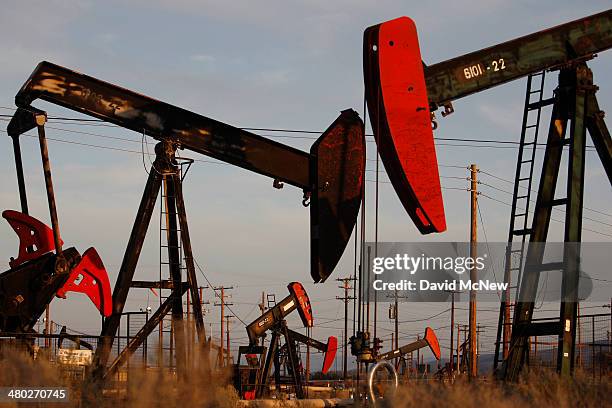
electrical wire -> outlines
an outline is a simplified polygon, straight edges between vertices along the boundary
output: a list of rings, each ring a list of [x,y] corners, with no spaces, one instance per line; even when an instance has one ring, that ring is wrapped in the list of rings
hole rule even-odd
[[[486,232],[485,226],[480,207],[478,200],[476,200],[476,204],[484,235],[487,248],[487,249],[491,254],[491,250],[490,250],[488,238]],[[494,279],[497,282],[495,267],[493,262],[492,261],[491,266],[492,270]],[[501,298],[499,290],[496,292],[499,299],[501,302]]]
[[[479,174],[480,173],[487,175],[500,181],[501,181],[514,185],[514,181],[509,180],[493,174],[483,170],[479,170]],[[600,210],[589,208],[585,206],[584,209],[610,217],[612,217],[612,214],[604,212]],[[531,192],[536,193],[538,192],[534,189],[530,189]],[[528,188],[520,185],[521,188],[526,189]]]
[[[508,203],[498,199],[496,199],[485,194],[481,192],[479,192],[479,196],[487,198],[495,202],[502,204],[506,206],[510,206],[512,205]],[[599,235],[610,237],[612,238],[612,234],[609,234],[587,228],[583,226],[582,229]],[[551,220],[560,223],[564,223],[564,221],[563,220],[559,220],[551,217]],[[516,207],[521,210],[525,210],[524,208]],[[533,210],[529,210],[529,213],[533,213]]]

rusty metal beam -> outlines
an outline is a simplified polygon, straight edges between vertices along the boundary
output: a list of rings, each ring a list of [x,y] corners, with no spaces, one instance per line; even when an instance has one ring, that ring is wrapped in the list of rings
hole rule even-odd
[[[586,125],[607,175],[610,182],[612,185],[612,139],[608,129],[604,120],[604,113],[599,107],[595,93],[588,100],[588,114],[586,118]]]
[[[172,280],[158,281],[143,281],[133,280],[130,285],[132,288],[163,289],[174,289],[174,284]],[[187,287],[188,283],[183,282],[182,285],[183,287]]]
[[[512,40],[425,67],[425,73],[428,97],[433,111],[446,103],[525,76],[548,69],[562,66],[571,61],[589,59],[596,53],[612,48],[612,9]]]
[[[303,189],[310,189],[309,176],[309,154],[296,149],[192,112],[54,64],[45,61],[40,63],[15,97],[17,106],[28,108],[34,100],[41,99],[103,120],[159,140],[172,140],[182,147],[282,181]]]

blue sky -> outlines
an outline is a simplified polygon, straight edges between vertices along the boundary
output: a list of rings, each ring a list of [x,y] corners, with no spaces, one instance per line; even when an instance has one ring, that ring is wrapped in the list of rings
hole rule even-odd
[[[433,63],[606,9],[608,1],[491,1],[473,0],[452,2],[352,1],[165,1],[48,1],[4,2],[0,16],[0,114],[10,114],[14,95],[40,60],[48,60],[237,126],[324,130],[342,110],[350,107],[362,112],[363,92],[361,45],[363,30],[370,25],[406,14],[416,21],[424,62]],[[254,319],[261,290],[285,297],[287,281],[302,280],[314,301],[315,317],[330,322],[315,330],[315,336],[340,333],[341,303],[334,298],[341,293],[332,279],[352,274],[352,250],[348,250],[333,277],[325,285],[311,286],[308,270],[308,211],[301,206],[301,192],[290,187],[275,191],[270,179],[222,164],[196,162],[184,185],[195,256],[213,284],[234,285],[233,298],[235,312],[246,322]],[[49,141],[63,240],[81,250],[94,245],[99,251],[114,282],[146,177],[142,155]],[[435,136],[484,139],[519,140],[525,80],[521,80],[455,102],[455,114],[441,120]],[[380,184],[379,240],[386,241],[430,240],[457,241],[468,240],[469,196],[464,191],[444,190],[448,231],[438,236],[420,237],[388,184]],[[512,180],[516,150],[437,145],[440,164],[465,167],[474,162],[488,173]],[[73,125],[49,121],[48,137],[141,152],[140,135],[113,127]],[[23,149],[32,214],[48,222],[40,162],[35,139],[23,137]],[[97,333],[100,321],[89,302],[75,294],[67,301],[53,301],[54,319],[80,330]],[[587,166],[586,207],[607,212],[612,194],[596,154],[589,153]],[[19,208],[10,138],[0,135],[0,203],[3,208]],[[505,241],[510,207],[482,198],[480,204],[489,241]],[[137,279],[153,279],[158,275],[158,218],[154,216],[136,275]],[[591,63],[603,110],[612,105],[612,94],[608,87],[612,70],[611,53],[605,53]],[[584,231],[584,241],[612,240],[612,218],[601,214],[584,212],[596,221],[585,220],[584,226],[608,235]],[[448,308],[444,305],[402,305],[401,320],[420,319]],[[0,260],[16,255],[17,240],[6,222],[1,227]],[[147,304],[147,292],[133,290],[127,308],[134,310]],[[368,183],[368,238],[373,236],[373,183]],[[35,105],[54,115],[76,117],[75,113],[39,102]],[[404,324],[405,340],[424,330],[424,322]],[[484,185],[481,191],[509,204],[511,196]],[[312,139],[276,139],[307,151]],[[444,177],[467,177],[464,169],[445,167],[440,170]],[[482,174],[482,181],[506,191],[512,185]],[[463,179],[443,178],[444,187],[465,187]],[[218,309],[212,307],[207,321],[215,334]],[[368,170],[374,170],[375,146],[368,144]],[[447,319],[444,313],[431,327],[445,326]],[[133,141],[106,140],[98,135],[127,138]],[[235,338],[246,337],[241,327],[235,326]],[[382,306],[382,327],[390,327]],[[206,160],[188,151],[183,155]],[[494,322],[493,313],[482,319]],[[449,337],[446,328],[439,338]]]

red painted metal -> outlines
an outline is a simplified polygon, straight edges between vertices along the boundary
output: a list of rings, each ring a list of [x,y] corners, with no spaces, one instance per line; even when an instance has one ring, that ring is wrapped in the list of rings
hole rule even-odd
[[[19,238],[19,254],[17,258],[12,258],[9,264],[12,269],[30,260],[35,259],[46,253],[53,251],[55,248],[52,229],[40,221],[26,214],[12,210],[5,210],[1,214],[9,223]]]
[[[427,91],[415,24],[409,17],[402,17],[367,28],[364,34],[364,76],[368,109],[375,137],[381,158],[391,182],[403,205],[419,230],[423,234],[445,231],[446,225]]]
[[[425,339],[436,359],[439,360],[441,356],[439,343],[436,335],[434,331],[429,327],[427,327],[425,333]]]
[[[301,319],[305,327],[313,327],[313,318],[311,304],[308,296],[302,284],[298,282],[291,282],[288,286],[289,291],[295,298],[298,302],[297,309],[299,313]]]
[[[329,336],[327,344],[327,348],[324,355],[324,360],[323,364],[322,373],[327,373],[334,361],[337,351],[337,346],[338,342],[336,336]]]
[[[70,273],[70,276],[65,285],[56,292],[57,297],[66,298],[66,292],[74,292],[83,293],[87,295],[97,308],[106,318],[112,314],[112,298],[110,284],[108,275],[100,257],[94,248],[89,248],[83,255],[80,262]]]

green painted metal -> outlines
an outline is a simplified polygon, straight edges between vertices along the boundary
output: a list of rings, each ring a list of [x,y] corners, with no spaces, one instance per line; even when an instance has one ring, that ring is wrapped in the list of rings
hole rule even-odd
[[[521,280],[519,294],[514,312],[511,341],[509,353],[504,365],[504,376],[506,380],[517,381],[527,354],[527,341],[526,332],[533,316],[534,302],[528,299],[534,299],[537,291],[540,275],[537,266],[542,264],[544,253],[544,245],[532,245],[538,242],[546,243],[551,218],[552,208],[551,203],[554,199],[561,161],[564,140],[567,126],[573,81],[572,70],[562,70],[559,75],[559,91],[556,95],[552,113],[536,202],[530,239],[531,244],[527,251],[524,274]]]
[[[433,111],[446,103],[466,96],[542,70],[560,67],[572,61],[589,59],[596,53],[612,48],[612,9],[606,11],[496,45],[426,67],[425,72],[428,96]]]

